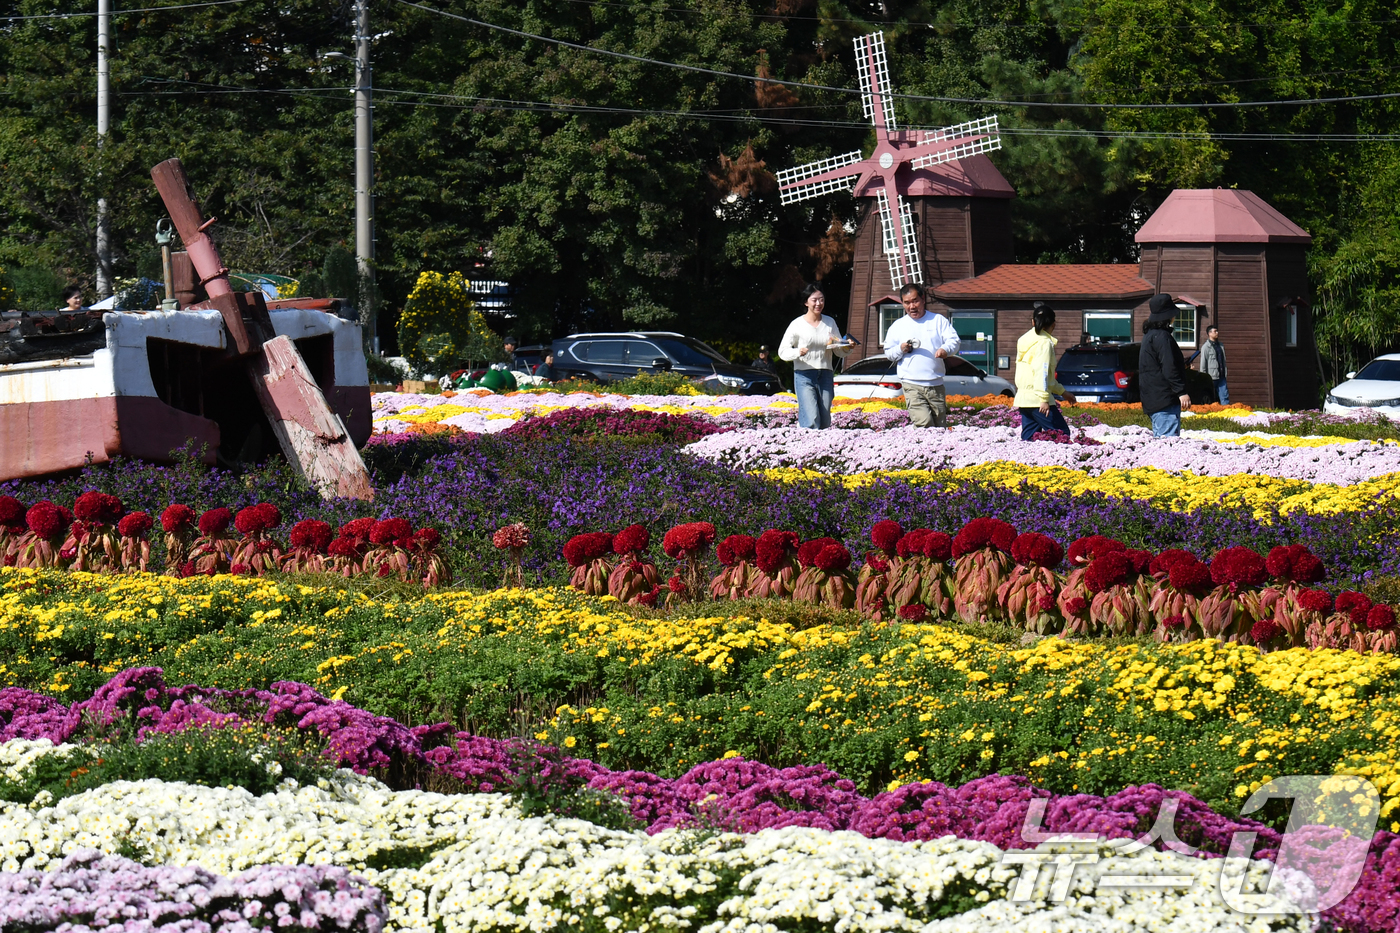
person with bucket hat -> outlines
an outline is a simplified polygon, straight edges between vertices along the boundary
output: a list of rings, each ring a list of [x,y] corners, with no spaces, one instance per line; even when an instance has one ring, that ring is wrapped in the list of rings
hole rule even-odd
[[[1184,357],[1171,332],[1178,312],[1173,298],[1167,294],[1156,294],[1149,301],[1149,315],[1143,326],[1144,336],[1140,349],[1138,378],[1141,406],[1152,422],[1154,436],[1180,436],[1181,412],[1190,409],[1191,401],[1186,386]]]

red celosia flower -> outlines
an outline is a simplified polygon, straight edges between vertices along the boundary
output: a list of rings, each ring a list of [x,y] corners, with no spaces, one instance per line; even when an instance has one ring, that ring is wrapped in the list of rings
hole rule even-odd
[[[849,551],[841,544],[835,543],[824,547],[816,554],[814,562],[816,567],[827,573],[838,573],[847,569],[850,565],[852,557]]]
[[[645,550],[649,545],[649,530],[641,524],[634,524],[625,528],[614,536],[613,543],[613,550],[619,554],[637,553]]]
[[[187,578],[193,576],[196,571],[196,564],[192,561],[186,561],[179,569],[179,573],[178,574],[180,578]]]
[[[1265,645],[1274,638],[1281,634],[1284,630],[1281,626],[1271,619],[1260,619],[1254,623],[1250,631],[1250,637],[1255,644]]]
[[[1378,631],[1390,629],[1396,624],[1396,612],[1391,606],[1384,604],[1378,604],[1371,607],[1366,616],[1366,626],[1369,630]]]
[[[969,521],[954,537],[952,545],[952,557],[957,558],[969,553],[986,548],[991,547],[1004,551],[1010,550],[1017,535],[1014,527],[998,518],[980,517]]]
[[[793,532],[768,529],[760,536],[755,546],[755,562],[760,570],[769,574],[777,573],[788,561],[798,546],[798,536]]]
[[[333,532],[331,526],[323,521],[312,519],[306,519],[295,524],[292,528],[289,535],[289,543],[294,548],[306,549],[319,553],[323,553],[333,539]]]
[[[1064,608],[1067,613],[1071,615],[1080,615],[1088,608],[1089,602],[1081,597],[1075,596],[1070,598],[1065,601]]]
[[[917,555],[922,554],[924,543],[929,535],[934,534],[931,530],[924,528],[917,528],[903,535],[896,543],[896,554],[902,558],[906,558]]]
[[[1063,546],[1049,536],[1029,531],[1018,536],[1012,544],[1011,553],[1013,558],[1018,564],[1051,568],[1056,566],[1062,561],[1064,554]]]
[[[891,520],[883,520],[875,523],[870,532],[870,538],[873,544],[888,555],[894,555],[899,541],[904,535],[902,527],[898,522]]]
[[[1055,596],[1051,593],[1046,592],[1041,594],[1037,602],[1038,609],[1042,612],[1049,612],[1054,610],[1056,606],[1056,601]]]
[[[1187,555],[1176,560],[1168,566],[1168,583],[1179,592],[1202,596],[1212,585],[1210,569],[1206,564],[1193,556]]]
[[[651,590],[638,596],[638,603],[644,606],[655,607],[660,591],[658,586],[653,585]]]
[[[1134,562],[1122,551],[1110,551],[1094,559],[1088,566],[1084,575],[1084,585],[1092,593],[1099,593],[1113,586],[1125,584],[1135,573]]]
[[[28,509],[25,516],[27,526],[37,537],[52,541],[69,530],[72,524],[72,517],[65,517],[68,511],[47,500],[43,500]]]
[[[212,535],[221,534],[227,530],[233,519],[232,513],[228,508],[220,507],[205,512],[199,519],[199,529],[202,535]]]
[[[1170,567],[1178,561],[1183,560],[1198,561],[1195,555],[1188,551],[1180,549],[1166,549],[1155,556],[1151,561],[1148,569],[1153,575],[1169,573]]]
[[[612,552],[612,535],[605,532],[591,532],[574,536],[564,545],[563,554],[567,562],[574,567],[581,567]]]
[[[234,521],[235,528],[242,534],[246,536],[267,531],[278,526],[281,521],[280,511],[273,505],[266,503],[261,503],[242,509],[237,514]]]
[[[1215,555],[1211,562],[1211,578],[1217,586],[1261,586],[1267,581],[1268,573],[1264,560],[1258,553],[1247,547],[1238,546],[1223,549]]]
[[[77,519],[94,524],[115,524],[126,511],[118,497],[96,491],[86,491],[75,500],[74,513]]]
[[[1335,607],[1337,612],[1343,612],[1348,613],[1353,624],[1358,627],[1366,624],[1368,615],[1374,604],[1372,600],[1364,594],[1354,591],[1345,591],[1337,596]]]
[[[923,537],[921,549],[924,556],[940,562],[946,561],[950,559],[952,551],[953,538],[946,533],[935,531],[930,531]]]
[[[841,543],[836,539],[829,537],[820,537],[802,543],[797,550],[797,557],[800,564],[805,567],[811,567],[816,566],[816,559],[819,553],[827,546]]]
[[[742,561],[752,562],[756,555],[757,542],[753,537],[740,534],[734,534],[727,537],[720,542],[717,549],[717,555],[720,562],[726,566],[733,566]]]
[[[667,585],[670,591],[677,594],[682,594],[686,592],[686,585],[678,575],[674,575],[667,581]]]
[[[1331,596],[1325,590],[1309,589],[1298,592],[1297,599],[1298,604],[1303,610],[1325,614],[1330,613],[1333,607],[1333,602]]]
[[[875,552],[867,552],[866,564],[874,571],[882,573],[889,569],[890,563],[888,559],[882,554]]]
[[[248,574],[251,570],[250,565],[240,562],[231,565],[230,569],[230,573],[234,575],[241,575]]]
[[[1325,567],[1305,544],[1275,547],[1269,553],[1265,561],[1268,574],[1281,583],[1316,584],[1325,577]]]
[[[922,621],[926,618],[928,613],[927,609],[924,605],[915,603],[899,607],[897,611],[898,616],[902,619],[913,622],[918,622]]]
[[[1148,573],[1153,557],[1152,553],[1146,550],[1128,549],[1123,552],[1133,564],[1135,573],[1139,574]]]
[[[1162,626],[1168,630],[1174,630],[1186,628],[1187,623],[1186,618],[1180,614],[1175,614],[1162,620]]]
[[[514,523],[497,529],[493,534],[492,541],[493,545],[499,549],[522,548],[527,546],[533,538],[529,529],[524,523]]]
[[[359,518],[346,523],[339,529],[339,537],[356,538],[363,540],[368,540],[371,532],[377,522],[372,518]]]
[[[20,500],[8,495],[0,496],[0,525],[12,528],[23,525],[26,510]]]
[[[714,526],[708,522],[692,522],[675,526],[666,532],[663,538],[663,551],[670,557],[674,559],[697,556],[705,550],[713,543],[716,533]]]
[[[1100,556],[1109,552],[1126,550],[1126,546],[1121,542],[1114,539],[1099,535],[1093,535],[1080,538],[1071,543],[1067,552],[1067,557],[1070,564],[1074,566],[1083,566]]]
[[[413,531],[412,524],[407,519],[399,518],[389,518],[376,522],[370,531],[369,538],[372,543],[380,545],[390,545],[402,539],[410,538]]]
[[[144,535],[154,527],[154,521],[148,513],[138,511],[125,516],[118,522],[117,529],[120,536],[134,538]]]
[[[161,524],[164,531],[170,534],[178,534],[189,530],[194,524],[196,520],[196,514],[190,507],[180,504],[170,504],[161,514]]]
[[[356,537],[339,537],[329,543],[326,552],[332,556],[356,559],[360,557],[360,539]]]
[[[416,530],[411,539],[414,545],[425,551],[435,551],[441,541],[441,534],[435,528],[425,527]]]

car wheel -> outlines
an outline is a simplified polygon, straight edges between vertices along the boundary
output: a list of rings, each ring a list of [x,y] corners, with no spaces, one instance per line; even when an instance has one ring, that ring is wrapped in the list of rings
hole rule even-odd
[[[1015,394],[1014,392],[1008,389],[1009,390],[1003,390],[1000,394],[1001,397],[1010,398],[1014,398]]]

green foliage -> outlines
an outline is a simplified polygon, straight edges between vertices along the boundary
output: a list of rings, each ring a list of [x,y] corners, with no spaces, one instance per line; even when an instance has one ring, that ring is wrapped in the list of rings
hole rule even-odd
[[[482,314],[475,309],[467,291],[467,283],[461,274],[455,272],[445,276],[435,272],[422,272],[398,320],[399,345],[404,357],[418,370],[432,368],[439,372],[504,359],[504,344],[486,323]]]
[[[632,815],[628,801],[615,793],[589,788],[583,778],[569,772],[565,755],[557,748],[534,745],[519,760],[519,768],[507,791],[526,818],[548,814],[585,820],[610,829],[635,830],[642,826]]]
[[[16,267],[8,269],[7,276],[13,291],[11,302],[18,308],[24,310],[52,310],[63,306],[62,293],[69,283],[67,279],[47,267]]]
[[[288,777],[306,785],[331,776],[336,768],[323,755],[324,747],[314,730],[276,729],[255,724],[221,727],[195,727],[175,734],[152,732],[139,742],[129,735],[117,735],[108,740],[74,748],[68,755],[43,755],[18,779],[0,778],[0,800],[31,804],[40,793],[46,793],[49,802],[118,780],[140,781],[151,778],[217,787],[243,787],[258,796],[272,791]]]

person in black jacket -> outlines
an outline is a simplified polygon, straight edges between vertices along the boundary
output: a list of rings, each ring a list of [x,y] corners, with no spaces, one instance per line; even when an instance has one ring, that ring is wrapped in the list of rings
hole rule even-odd
[[[1166,294],[1156,294],[1149,301],[1149,316],[1143,326],[1144,336],[1140,350],[1138,380],[1142,408],[1152,421],[1154,436],[1180,436],[1181,411],[1190,409],[1191,402],[1186,390],[1184,357],[1172,334],[1173,325],[1177,312],[1173,298]]]

